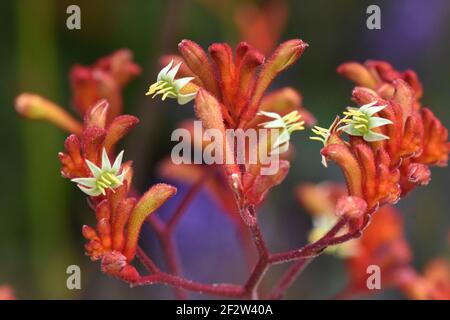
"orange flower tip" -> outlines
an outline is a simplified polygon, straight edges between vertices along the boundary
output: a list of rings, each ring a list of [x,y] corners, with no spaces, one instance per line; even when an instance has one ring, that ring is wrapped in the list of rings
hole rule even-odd
[[[356,219],[362,217],[367,211],[367,204],[365,200],[359,197],[355,196],[343,196],[338,199],[336,206],[336,215],[338,216],[345,217],[351,219]]]
[[[172,196],[176,194],[177,192],[177,188],[171,185],[163,183],[159,183],[155,185],[156,189],[159,189],[164,190],[169,194]]]
[[[84,120],[87,126],[96,126],[102,128],[104,128],[106,123],[107,114],[109,109],[109,104],[106,99],[102,99],[97,102],[86,114]]]
[[[195,51],[197,48],[201,50],[201,49],[196,43],[192,41],[187,39],[184,39],[179,42],[178,47],[181,50],[186,50],[190,49]]]
[[[289,40],[281,44],[274,53],[271,59],[274,59],[279,66],[277,71],[280,72],[284,70],[293,64],[300,57],[304,50],[304,49],[308,47],[308,44],[299,39],[292,39],[294,40]]]
[[[15,109],[18,114],[26,118],[33,119],[41,119],[45,117],[46,111],[42,104],[42,98],[38,95],[27,93],[23,93],[16,97],[15,102]]]
[[[359,63],[354,61],[348,61],[350,62],[346,62],[338,66],[336,70],[338,74],[345,74],[349,72],[353,72],[365,69],[365,67]]]
[[[245,58],[245,62],[247,66],[252,66],[256,67],[263,64],[265,61],[265,56],[261,53],[255,50],[251,50],[246,54]]]
[[[375,78],[373,76],[367,69],[366,67],[357,62],[348,62],[340,65],[337,69],[337,73],[362,86],[370,88],[375,88],[376,84]]]
[[[379,99],[378,93],[370,88],[357,86],[353,89],[352,94],[352,100],[353,100],[359,105],[361,105],[369,103],[378,99]]]
[[[83,225],[82,230],[82,235],[88,240],[96,240],[98,238],[96,233],[94,229],[91,227],[87,225]]]
[[[181,48],[187,45],[190,40],[186,39],[184,39],[180,41],[178,45],[179,48]]]

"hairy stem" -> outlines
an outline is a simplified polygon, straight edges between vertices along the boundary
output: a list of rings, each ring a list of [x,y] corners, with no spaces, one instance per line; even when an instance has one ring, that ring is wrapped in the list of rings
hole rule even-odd
[[[293,265],[288,270],[277,284],[267,298],[274,299],[280,299],[284,293],[311,261],[325,249],[329,245],[338,244],[356,237],[360,235],[360,231],[345,234],[341,236],[335,236],[347,222],[345,219],[341,219],[326,235],[313,244],[307,245],[300,249],[271,255],[268,250],[262,235],[259,225],[256,223],[249,227],[252,234],[254,244],[258,251],[259,258],[249,277],[244,286],[233,284],[222,283],[218,284],[206,284],[193,281],[186,279],[174,274],[162,272],[156,267],[151,259],[145,255],[142,249],[138,249],[138,256],[151,274],[146,276],[142,276],[136,281],[129,283],[133,286],[159,284],[164,284],[169,285],[176,289],[181,291],[186,290],[202,294],[209,294],[224,297],[240,298],[249,297],[253,299],[259,299],[257,290],[258,286],[269,267],[274,264],[285,263],[294,260],[299,260]],[[254,216],[254,213],[250,212],[249,215]]]
[[[193,281],[177,276],[169,274],[162,272],[158,273],[140,277],[137,281],[130,283],[133,286],[149,285],[158,284],[164,284],[169,285],[176,288],[180,288],[194,292],[205,294],[209,294],[218,296],[240,298],[246,293],[242,286],[231,284],[205,284]]]
[[[310,258],[314,257],[318,255],[325,249],[330,245],[334,245],[346,241],[345,239],[355,237],[355,235],[351,234],[346,234],[344,239],[341,238],[344,236],[336,237],[334,236],[344,227],[347,222],[347,219],[340,219],[336,224],[330,231],[317,241],[313,243],[304,246],[304,247],[281,253],[273,254],[270,257],[270,262],[274,264],[284,263],[300,259]]]

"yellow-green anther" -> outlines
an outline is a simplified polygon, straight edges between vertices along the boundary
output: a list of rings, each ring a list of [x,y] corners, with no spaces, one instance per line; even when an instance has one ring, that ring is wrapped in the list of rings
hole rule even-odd
[[[338,129],[345,132],[350,135],[363,137],[363,139],[369,142],[378,141],[382,140],[389,139],[389,137],[383,134],[374,131],[371,129],[378,127],[390,124],[393,122],[384,118],[374,116],[374,114],[384,109],[387,106],[376,106],[376,101],[371,102],[371,103],[364,105],[358,109],[356,108],[348,108],[348,111],[344,112],[345,118],[340,121],[346,124]]]
[[[173,67],[173,60],[160,71],[157,77],[157,81],[149,87],[149,89],[146,95],[152,95],[152,99],[159,95],[162,95],[161,99],[164,101],[167,97],[177,99],[178,103],[182,105],[187,103],[194,99],[197,93],[198,92],[185,93],[181,93],[181,91],[190,81],[194,79],[193,77],[187,77],[176,79],[174,79],[180,67],[181,62]]]
[[[90,196],[106,195],[106,189],[110,189],[113,190],[122,185],[127,170],[123,170],[119,175],[123,155],[123,151],[119,153],[112,166],[105,149],[102,149],[102,162],[100,168],[88,160],[85,161],[91,172],[92,177],[85,177],[72,179],[71,181],[75,182],[82,191]]]
[[[270,121],[259,124],[259,126],[269,129],[279,129],[279,134],[272,143],[271,146],[272,147],[271,154],[279,154],[283,153],[287,151],[289,147],[290,136],[293,132],[297,131],[304,130],[304,122],[301,118],[301,114],[297,111],[293,111],[289,113],[284,116],[278,115],[280,114],[274,112],[270,112],[260,111],[257,115],[262,115],[274,119]]]

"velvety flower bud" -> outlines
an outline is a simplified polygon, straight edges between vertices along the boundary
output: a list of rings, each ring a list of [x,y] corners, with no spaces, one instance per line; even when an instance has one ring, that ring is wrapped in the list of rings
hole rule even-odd
[[[336,205],[336,215],[346,217],[352,219],[360,218],[362,216],[367,212],[367,204],[362,198],[354,196],[344,196],[339,198]]]

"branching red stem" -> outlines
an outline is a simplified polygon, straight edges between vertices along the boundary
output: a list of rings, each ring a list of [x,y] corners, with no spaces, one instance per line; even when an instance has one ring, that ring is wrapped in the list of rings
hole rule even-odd
[[[184,290],[226,297],[258,299],[258,287],[270,265],[296,261],[287,271],[273,289],[267,298],[274,299],[280,299],[284,293],[311,261],[330,245],[336,245],[360,236],[362,230],[368,224],[369,218],[361,229],[338,236],[337,235],[347,224],[347,219],[341,218],[332,229],[320,239],[299,249],[273,254],[269,252],[259,225],[254,207],[246,204],[237,195],[236,199],[241,217],[251,233],[252,240],[258,254],[258,259],[244,286],[224,283],[218,284],[205,284],[189,280],[179,276],[180,270],[176,249],[173,238],[173,233],[178,223],[195,195],[201,188],[210,175],[206,174],[195,183],[191,187],[167,223],[165,224],[155,216],[151,216],[148,221],[155,231],[161,243],[170,274],[160,271],[150,258],[140,249],[137,254],[151,275],[142,276],[136,281],[130,284],[134,286],[147,285],[159,283],[172,286],[176,291],[177,298],[186,298]]]
[[[208,174],[204,174],[197,182],[192,185],[167,223],[165,223],[155,215],[150,215],[147,220],[149,224],[155,232],[160,242],[169,272],[174,275],[181,275],[181,270],[176,247],[174,242],[173,233],[178,223],[196,194],[201,188],[209,176]],[[160,272],[155,270],[155,266],[157,268],[149,258],[145,255],[146,259],[141,256],[145,253],[142,250],[138,251],[139,257],[149,272],[156,273]],[[187,297],[185,292],[179,287],[174,286],[175,292],[177,299],[186,299]]]
[[[240,285],[226,284],[205,284],[192,281],[186,279],[181,277],[169,274],[162,272],[154,274],[144,276],[132,283],[129,283],[133,286],[149,285],[158,284],[164,284],[169,285],[176,288],[180,288],[194,292],[205,294],[209,294],[221,296],[226,297],[231,297],[238,298],[242,297],[245,293],[244,289]]]
[[[323,237],[313,244],[307,245],[300,249],[271,255],[268,250],[258,224],[257,223],[249,227],[252,235],[255,246],[258,250],[259,258],[249,277],[244,286],[224,283],[216,284],[205,284],[189,280],[176,275],[159,271],[152,261],[142,250],[138,250],[139,257],[144,264],[151,273],[150,275],[140,277],[137,281],[130,284],[134,286],[158,284],[159,283],[169,285],[179,290],[183,289],[199,293],[204,293],[218,296],[239,298],[248,297],[254,299],[258,298],[257,288],[265,273],[272,264],[283,263],[300,259],[299,261],[290,268],[275,287],[272,292],[268,297],[272,299],[279,299],[301,272],[313,259],[329,245],[341,243],[350,239],[358,236],[360,232],[349,233],[339,236],[335,236],[347,222],[343,218]],[[249,212],[248,214],[253,216],[253,213]]]

